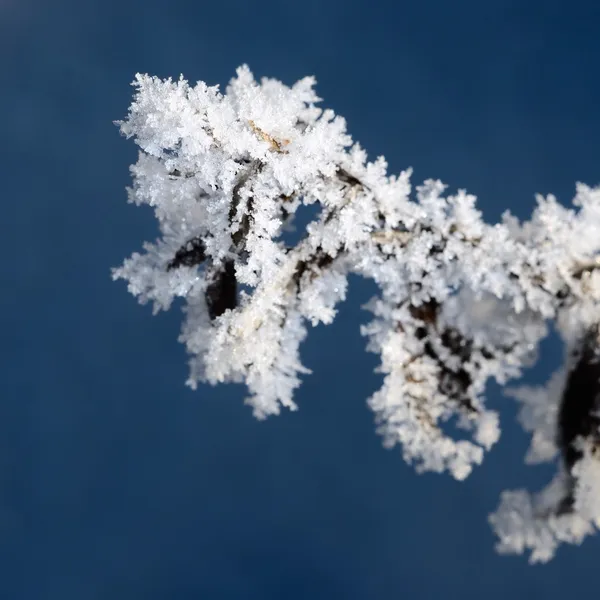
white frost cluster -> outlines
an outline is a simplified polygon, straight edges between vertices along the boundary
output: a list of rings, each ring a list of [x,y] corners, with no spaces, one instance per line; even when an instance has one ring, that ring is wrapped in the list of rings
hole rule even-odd
[[[532,433],[532,440],[527,454],[525,458],[525,462],[532,465],[552,461],[558,453],[556,434],[556,428],[562,392],[566,382],[566,370],[562,368],[552,375],[546,386],[522,386],[505,390],[505,395],[515,398],[521,405],[519,416],[519,421],[524,430]]]
[[[594,525],[587,516],[574,512],[562,514],[553,512],[551,508],[555,506],[565,491],[564,475],[561,474],[542,491],[534,497],[524,490],[502,492],[500,507],[494,514],[489,516],[489,520],[499,539],[495,549],[504,554],[521,554],[526,551],[530,552],[529,563],[546,563],[553,558],[560,543],[579,544],[589,535],[594,532]]]
[[[463,480],[500,436],[498,415],[485,407],[484,390],[490,377],[503,385],[536,360],[537,345],[547,332],[547,320],[555,320],[567,344],[575,343],[585,329],[599,322],[600,294],[600,189],[578,185],[573,208],[565,208],[552,197],[540,200],[530,222],[520,223],[508,213],[498,225],[485,224],[472,196],[463,190],[448,195],[442,182],[429,180],[411,190],[411,169],[392,177],[382,156],[372,163],[347,133],[344,119],[318,107],[313,78],[305,78],[290,87],[271,79],[256,80],[244,65],[222,94],[217,87],[136,75],[136,94],[126,119],[117,124],[140,148],[128,200],[154,207],[161,237],[112,271],[142,303],[153,302],[155,312],[169,309],[175,297],[183,299],[185,317],[180,338],[191,356],[188,384],[242,382],[249,388],[248,402],[259,419],[280,412],[281,405],[296,410],[293,395],[307,369],[301,363],[298,349],[310,326],[334,321],[337,303],[345,298],[349,273],[373,279],[381,291],[368,305],[374,319],[362,328],[369,350],[380,354],[384,385],[368,400],[387,446],[401,445],[405,458],[420,471],[446,471]],[[494,523],[504,550],[520,552],[529,547],[538,559],[550,556],[557,541],[579,541],[596,519],[597,461],[590,451],[572,474],[577,481],[574,512],[541,522],[527,495],[509,492]],[[529,461],[554,458],[554,441],[561,382],[549,393],[512,393],[523,402],[522,423],[534,436]],[[300,207],[315,204],[319,209],[298,243],[288,244],[285,232]]]

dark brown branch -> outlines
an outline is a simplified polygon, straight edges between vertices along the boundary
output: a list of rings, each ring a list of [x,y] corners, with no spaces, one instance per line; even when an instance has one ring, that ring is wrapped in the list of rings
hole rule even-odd
[[[191,178],[195,175],[194,174],[190,172],[185,172],[183,175],[178,169],[174,169],[168,173],[170,179],[186,178],[187,179]]]
[[[411,305],[409,309],[411,316],[422,324],[415,329],[415,336],[420,340],[424,340],[424,354],[435,361],[439,373],[438,386],[439,391],[450,399],[455,401],[468,415],[477,412],[469,394],[473,381],[472,375],[465,367],[472,359],[474,351],[478,350],[484,359],[489,360],[495,356],[493,351],[484,346],[476,348],[472,340],[467,338],[458,330],[452,327],[446,327],[439,333],[437,323],[441,306],[436,300],[431,300],[418,306]],[[440,344],[450,351],[451,355],[459,360],[459,368],[451,368],[440,355],[433,342],[434,335],[438,339]],[[512,350],[512,345],[495,349],[506,354]],[[473,366],[478,366],[476,361]]]
[[[319,246],[311,257],[305,260],[302,260],[297,263],[295,271],[293,275],[293,282],[295,283],[297,291],[300,292],[300,286],[303,275],[307,272],[310,272],[312,277],[317,276],[317,269],[323,269],[332,263],[335,258],[322,250],[321,246]]]
[[[251,177],[261,171],[263,164],[258,162],[253,162],[244,174],[242,174],[233,189],[231,202],[228,216],[230,225],[234,222],[242,200],[241,195],[242,190]],[[245,209],[242,216],[238,229],[232,233],[232,241],[235,248],[239,251],[243,250],[245,245],[245,241],[252,224],[253,220],[252,212],[254,199],[251,195],[247,200]]]
[[[194,237],[186,242],[175,254],[175,256],[167,265],[167,271],[183,266],[190,267],[196,266],[202,264],[206,259],[206,245],[200,237]]]
[[[352,186],[356,186],[366,188],[366,187],[360,180],[343,169],[339,167],[336,172],[337,177],[345,184]]]
[[[577,448],[576,440],[580,437],[600,445],[600,362],[598,332],[598,328],[594,327],[583,336],[578,352],[578,359],[568,376],[563,393],[558,418],[558,442],[568,471],[571,471],[575,463],[581,459],[583,455],[581,450]]]
[[[583,452],[576,442],[581,439],[591,441],[595,445],[600,444],[600,374],[600,365],[598,327],[592,327],[583,337],[576,351],[576,361],[567,378],[563,392],[558,416],[557,431],[557,441],[567,473],[567,492],[554,511],[558,515],[570,513],[574,510],[576,478],[572,472],[575,465],[583,456]]]
[[[595,261],[586,264],[581,266],[573,272],[573,277],[576,279],[580,279],[585,275],[583,274],[588,274],[597,269],[600,268],[600,262],[597,256]]]
[[[235,268],[233,260],[227,260],[222,267],[212,273],[211,278],[212,279],[207,288],[205,294],[209,315],[212,321],[220,316],[228,309],[234,310],[237,305],[237,281],[235,275]]]

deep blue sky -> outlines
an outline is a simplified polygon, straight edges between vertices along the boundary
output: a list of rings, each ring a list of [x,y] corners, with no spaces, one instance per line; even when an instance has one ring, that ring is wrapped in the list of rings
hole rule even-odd
[[[365,400],[380,384],[357,328],[368,316],[358,308],[374,290],[357,279],[335,325],[313,331],[302,349],[306,365],[314,369],[297,396],[301,411],[258,423],[242,403],[243,389],[232,386],[187,390],[184,348],[177,343],[179,310],[153,318],[108,272],[157,233],[150,210],[127,206],[125,190],[136,151],[111,122],[125,116],[133,89],[128,85],[137,71],[225,84],[243,61],[259,76],[272,76],[289,83],[314,73],[324,104],[347,118],[351,133],[374,156],[384,154],[394,172],[413,165],[416,181],[433,176],[477,194],[487,218],[496,220],[506,207],[523,216],[531,212],[535,192],[553,193],[568,202],[577,180],[599,184],[600,6],[597,2],[560,1],[289,1],[0,0],[2,181],[1,260],[0,499],[0,598],[8,600],[374,599],[385,598],[435,599],[566,598],[596,592],[600,537],[563,549],[549,566],[528,567],[524,558],[497,557],[485,516],[496,507],[501,489],[542,485],[551,472],[521,467],[527,440],[514,423],[514,406],[506,400],[504,438],[465,484],[445,476],[419,476],[404,464],[399,450],[383,450]],[[544,347],[543,364],[529,374],[529,381],[543,381],[560,360],[560,347],[552,342]],[[501,398],[492,390],[490,403],[501,406]]]

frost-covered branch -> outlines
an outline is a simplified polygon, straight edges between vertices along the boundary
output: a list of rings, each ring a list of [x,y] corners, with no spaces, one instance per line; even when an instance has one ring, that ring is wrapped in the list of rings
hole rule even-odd
[[[128,191],[131,202],[153,206],[162,236],[113,271],[113,278],[123,278],[142,303],[152,301],[155,312],[169,309],[175,297],[183,298],[185,317],[180,338],[191,356],[188,384],[244,382],[249,390],[248,402],[259,419],[279,412],[282,406],[296,410],[293,394],[307,370],[301,363],[298,349],[310,326],[334,321],[337,303],[345,298],[348,274],[373,279],[381,291],[368,305],[374,320],[361,328],[369,350],[381,355],[382,388],[368,399],[386,446],[401,445],[404,457],[420,471],[447,471],[462,480],[500,437],[498,415],[485,407],[484,390],[490,377],[501,384],[520,376],[523,368],[535,362],[537,347],[552,322],[566,342],[570,359],[563,375],[546,391],[516,390],[511,393],[523,403],[522,422],[544,457],[552,459],[559,450],[562,458],[557,479],[535,503],[525,492],[506,493],[498,513],[491,519],[505,551],[532,549],[535,561],[550,558],[559,540],[577,542],[594,528],[597,513],[592,508],[599,420],[596,415],[600,373],[597,362],[600,286],[600,190],[578,185],[573,209],[565,208],[552,197],[540,198],[531,220],[521,223],[508,213],[499,224],[486,224],[475,206],[475,197],[462,190],[450,196],[441,182],[429,180],[412,190],[410,169],[390,177],[383,157],[369,163],[364,151],[347,135],[344,119],[318,107],[313,78],[306,78],[289,87],[271,78],[256,82],[247,67],[241,67],[223,95],[216,87],[137,75],[135,99],[119,129],[140,147],[139,161],[131,168],[134,184]],[[316,214],[299,240],[292,242],[286,232],[301,206],[314,205]]]

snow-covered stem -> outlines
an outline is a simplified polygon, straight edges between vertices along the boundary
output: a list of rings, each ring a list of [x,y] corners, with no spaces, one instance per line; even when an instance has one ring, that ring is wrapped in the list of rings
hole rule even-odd
[[[297,409],[293,395],[307,369],[300,363],[299,346],[311,325],[333,322],[338,302],[345,298],[348,275],[354,273],[375,281],[381,293],[367,305],[374,319],[362,328],[369,350],[381,355],[382,388],[368,400],[387,447],[400,442],[405,459],[422,471],[447,471],[463,480],[500,436],[498,415],[485,407],[484,390],[490,377],[502,384],[521,375],[522,368],[535,362],[537,346],[553,321],[570,351],[582,354],[562,393],[512,393],[522,401],[534,396],[537,407],[524,424],[553,457],[552,445],[559,437],[564,460],[563,499],[544,515],[544,528],[525,497],[509,498],[494,523],[505,550],[534,549],[537,558],[552,555],[547,539],[578,541],[581,535],[548,534],[548,518],[578,518],[589,528],[596,518],[589,501],[598,432],[594,401],[581,408],[568,393],[584,375],[597,393],[599,375],[594,366],[599,314],[600,189],[578,184],[573,208],[565,208],[552,197],[540,198],[530,221],[520,223],[507,212],[500,224],[486,224],[475,206],[475,197],[462,190],[450,196],[440,181],[428,180],[411,190],[411,169],[390,177],[383,157],[371,162],[347,133],[344,119],[316,106],[313,78],[305,78],[290,87],[269,78],[258,83],[244,65],[222,95],[216,87],[137,75],[135,99],[119,129],[140,147],[139,161],[131,168],[134,180],[129,201],[153,206],[162,236],[113,270],[113,278],[123,278],[142,303],[152,301],[155,312],[168,309],[176,297],[183,298],[185,318],[180,338],[190,354],[190,387],[198,383],[245,382],[249,391],[248,402],[259,419],[279,412],[282,406]],[[298,242],[291,243],[286,233],[302,205],[316,205],[316,215]],[[514,543],[516,533],[506,525],[520,506],[519,529],[529,541]],[[555,434],[567,422],[571,424],[567,437]],[[542,541],[531,542],[534,530]]]

